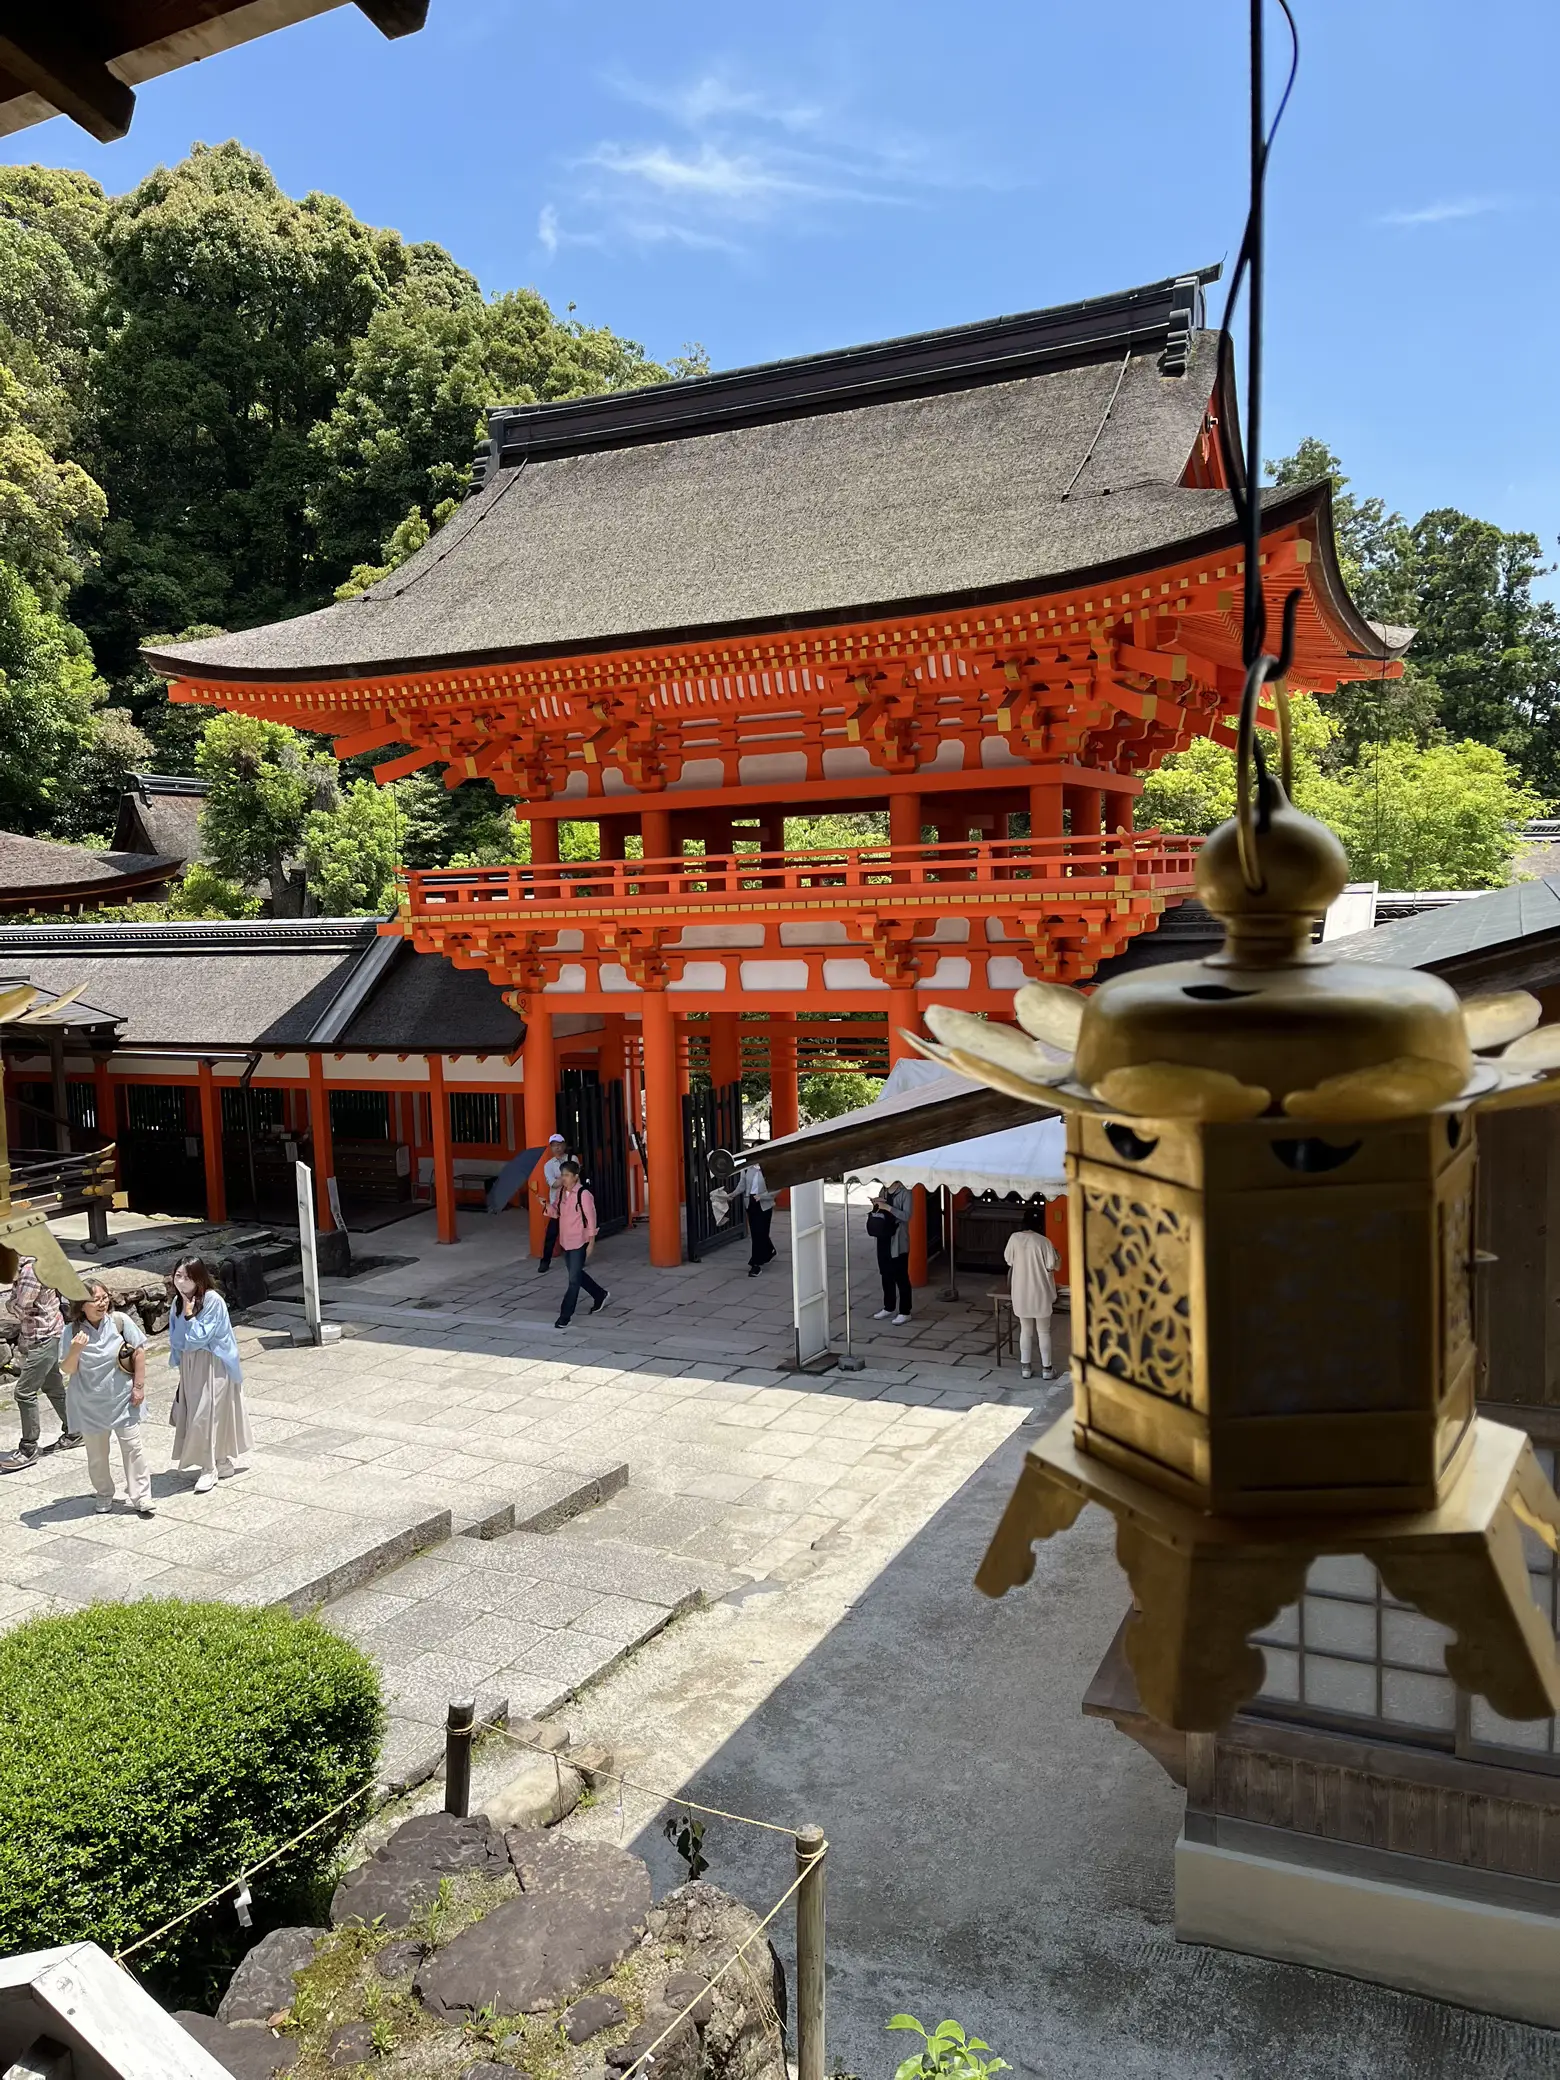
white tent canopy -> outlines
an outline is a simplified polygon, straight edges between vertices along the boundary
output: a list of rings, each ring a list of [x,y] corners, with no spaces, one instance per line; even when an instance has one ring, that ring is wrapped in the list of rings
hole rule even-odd
[[[848,1184],[872,1180],[892,1184],[1005,1195],[1057,1197],[1065,1194],[1065,1121],[1056,1117],[896,1158],[847,1173]],[[916,1059],[898,1062],[885,1082],[878,1103],[889,1102],[934,1083],[964,1083],[931,1061]]]

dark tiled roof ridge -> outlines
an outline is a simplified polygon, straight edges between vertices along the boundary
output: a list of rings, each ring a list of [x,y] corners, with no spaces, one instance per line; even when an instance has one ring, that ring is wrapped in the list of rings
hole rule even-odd
[[[121,953],[136,954],[248,951],[283,954],[355,951],[367,946],[377,934],[382,918],[369,917],[338,919],[148,922],[72,925],[0,925],[0,965],[7,952]]]

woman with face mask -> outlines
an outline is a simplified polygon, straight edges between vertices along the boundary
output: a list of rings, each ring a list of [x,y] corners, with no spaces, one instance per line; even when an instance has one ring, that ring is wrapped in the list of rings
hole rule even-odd
[[[237,1458],[253,1447],[242,1394],[242,1368],[228,1310],[204,1262],[197,1258],[183,1261],[172,1274],[172,1305],[169,1324],[170,1364],[179,1374],[173,1413],[173,1462],[179,1470],[196,1470],[195,1494],[207,1493],[221,1480],[243,1470]]]

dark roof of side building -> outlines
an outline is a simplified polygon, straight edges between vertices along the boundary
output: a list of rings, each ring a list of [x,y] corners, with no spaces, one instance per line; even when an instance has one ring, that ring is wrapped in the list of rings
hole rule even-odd
[[[1343,958],[1428,969],[1444,976],[1461,990],[1547,987],[1560,980],[1560,881],[1559,877],[1517,883],[1449,903],[1332,942],[1329,950]]]
[[[131,773],[129,786],[121,797],[113,844],[116,851],[159,855],[188,863],[202,858],[199,817],[207,792],[207,783],[198,777]]]
[[[111,901],[128,900],[134,893],[149,893],[175,876],[182,866],[180,859],[127,851],[91,849],[0,831],[0,908],[24,908],[35,901],[41,904],[64,898],[73,903],[100,895]]]
[[[261,1050],[393,1051],[411,1053],[508,1053],[523,1042],[524,1026],[490,978],[379,935],[377,919],[215,924],[0,927],[0,972],[57,993],[77,986],[122,1025],[118,1045],[142,1052],[202,1053]]]
[[[1200,329],[1202,272],[1083,304],[609,396],[493,412],[477,492],[412,560],[356,599],[267,627],[146,652],[170,675],[238,680],[340,678],[789,626],[1013,597],[1084,574],[1126,571],[1235,536],[1230,496],[1181,484],[1218,377],[1215,335]],[[1377,658],[1396,647],[1358,617],[1332,571],[1326,574],[1361,655]],[[1327,503],[1323,485],[1273,496],[1274,516],[1302,518]]]

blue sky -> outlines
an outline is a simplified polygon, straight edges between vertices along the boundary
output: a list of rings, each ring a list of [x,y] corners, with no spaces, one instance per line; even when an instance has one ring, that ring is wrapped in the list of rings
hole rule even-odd
[[[1020,310],[1145,281],[1230,254],[1244,208],[1244,5],[1232,0],[1172,9],[1143,0],[926,5],[926,0],[793,0],[784,8],[626,6],[615,0],[434,0],[424,33],[389,44],[350,6],[143,87],[130,137],[102,148],[61,119],[0,142],[0,157],[83,167],[116,192],[199,141],[235,136],[264,155],[289,191],[334,190],[366,219],[443,243],[493,291],[524,283],[669,355],[697,340],[721,367]],[[1560,300],[1554,84],[1560,73],[1560,10],[1533,0],[1295,0],[1304,42],[1300,83],[1274,159],[1270,219],[1268,453],[1313,432],[1335,447],[1356,484],[1410,513],[1448,503],[1554,542],[1560,531],[1560,427],[1552,368]]]

